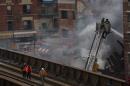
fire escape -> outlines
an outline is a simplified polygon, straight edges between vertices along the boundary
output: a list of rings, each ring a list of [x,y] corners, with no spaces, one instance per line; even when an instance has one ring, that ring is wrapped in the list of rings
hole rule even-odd
[[[55,28],[58,28],[58,1],[56,0],[49,0],[51,1],[44,0],[40,0],[40,6],[39,17],[42,18],[47,18],[51,21],[49,22],[52,22],[52,27],[53,27],[50,31],[50,32],[54,32],[58,29]]]

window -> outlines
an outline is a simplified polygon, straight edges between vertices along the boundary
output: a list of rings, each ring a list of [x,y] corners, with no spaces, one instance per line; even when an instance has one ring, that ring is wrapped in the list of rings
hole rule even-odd
[[[127,38],[129,43],[130,41],[130,34],[126,35],[129,37]]]
[[[47,28],[47,23],[42,23],[42,28],[45,29]]]
[[[8,24],[8,31],[10,31],[14,30],[13,25],[13,21],[9,21],[7,22]]]
[[[53,22],[54,21],[53,23],[54,27],[58,27],[58,19],[54,18]]]
[[[129,23],[130,21],[130,12],[127,17],[128,21]]]
[[[61,11],[61,18],[63,19],[68,18],[68,12],[66,11]]]
[[[29,30],[33,29],[32,28],[32,21],[30,20],[25,20],[23,23],[23,25],[24,29]]]
[[[11,6],[7,6],[7,15],[12,15],[12,7]]]
[[[42,23],[42,27],[43,31],[47,31],[48,28],[47,23]]]
[[[42,13],[44,15],[53,15],[55,13],[53,8],[48,6],[47,6],[43,8]]]
[[[72,11],[72,15],[73,19],[75,19],[75,15],[76,16],[74,11]]]
[[[63,37],[68,37],[68,30],[64,29],[62,29],[62,33]]]
[[[128,49],[130,49],[130,43],[128,43]]]
[[[31,6],[29,5],[23,5],[23,13],[26,14],[30,14],[31,12]]]
[[[0,0],[0,5],[2,2],[3,4],[5,0]]]
[[[130,54],[128,54],[128,61],[130,65]]]

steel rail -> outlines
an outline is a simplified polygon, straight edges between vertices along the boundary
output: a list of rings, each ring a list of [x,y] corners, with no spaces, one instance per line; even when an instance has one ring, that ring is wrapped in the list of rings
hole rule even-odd
[[[6,60],[9,64],[13,64],[18,67],[20,67],[20,64],[25,63],[23,62],[30,64],[31,64],[34,73],[38,73],[38,72],[41,67],[45,67],[48,72],[50,78],[52,78],[56,80],[62,81],[62,82],[71,84],[71,86],[81,86],[79,85],[88,86],[86,85],[95,86],[108,86],[109,83],[110,85],[111,86],[126,86],[126,81],[121,79],[116,78],[105,75],[92,72],[89,72],[85,70],[79,69],[74,67],[68,66],[61,64],[56,63],[54,62],[41,59],[36,58],[28,55],[26,55],[22,53],[16,52],[14,51],[1,48],[0,49],[0,59],[2,60]]]

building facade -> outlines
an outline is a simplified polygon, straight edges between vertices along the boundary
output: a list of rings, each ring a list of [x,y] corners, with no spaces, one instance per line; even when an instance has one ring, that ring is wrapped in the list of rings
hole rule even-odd
[[[69,28],[70,29],[74,28],[75,10],[75,0],[41,0],[0,0],[0,9],[1,7],[0,16],[1,14],[0,22],[0,31],[14,31],[23,30],[27,31],[34,30],[45,27],[51,28],[53,27],[67,29]]]
[[[1,0],[0,5],[1,9],[2,8],[0,13],[1,17],[1,23],[0,27],[2,28],[1,31],[5,31],[20,30],[34,30],[33,25],[33,20],[37,18],[37,4],[36,0],[32,0],[32,3],[31,0]],[[36,4],[33,4],[34,3]]]
[[[24,35],[25,30],[26,32],[30,32],[27,34],[31,35],[35,34],[36,33],[34,27],[34,21],[37,17],[37,8],[34,7],[37,7],[37,4],[36,0],[31,0],[33,1],[29,0],[1,0],[0,3],[0,9],[1,7],[0,16],[1,14],[0,23],[0,30],[3,34],[4,33],[6,32],[8,36],[8,33],[12,33],[13,35],[13,37],[23,37],[23,34],[25,37],[27,36],[28,37],[26,33],[26,36]],[[36,4],[32,4],[35,3],[36,3]]]
[[[123,0],[123,20],[124,34],[124,58],[125,68],[126,74],[125,72],[126,76],[126,80],[129,76],[130,78],[130,0]]]
[[[45,32],[55,32],[57,30],[58,26],[57,20],[58,18],[58,1],[56,0],[48,0],[50,1],[44,0],[39,0],[37,7],[38,11],[37,14],[37,19],[34,20],[34,26],[36,30],[40,30],[39,29]]]
[[[15,38],[17,42],[18,41],[31,40],[36,34],[37,36],[37,31],[49,32],[53,33],[61,31],[66,32],[69,30],[73,30],[75,26],[74,24],[75,18],[75,1],[77,0],[0,0],[0,21],[0,31],[1,31],[0,35],[0,39],[9,38]]]
[[[60,29],[63,30],[72,30],[76,27],[74,27],[75,25],[74,24],[75,20],[74,22],[75,18],[75,14],[76,6],[75,7],[76,0],[58,0],[58,12],[59,16],[58,23]]]

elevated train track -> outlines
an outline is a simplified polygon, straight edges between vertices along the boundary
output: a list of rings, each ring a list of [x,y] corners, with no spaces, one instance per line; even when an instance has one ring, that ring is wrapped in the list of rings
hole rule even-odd
[[[4,62],[1,62],[0,65],[0,77],[7,80],[12,82],[18,84],[18,86],[20,85],[21,86],[43,86],[41,80],[40,76],[38,74],[34,73],[32,73],[32,79],[30,80],[26,79],[22,77],[22,73],[20,68],[14,66]],[[47,86],[69,86],[69,84],[64,83],[47,77],[45,79],[44,85]]]
[[[16,52],[9,50],[1,48],[0,49],[0,60],[2,63],[0,65],[1,70],[3,68],[10,70],[14,70],[20,73],[21,70],[19,69],[24,62],[31,64],[31,65],[33,69],[33,73],[32,75],[36,82],[37,81],[41,78],[39,76],[38,78],[38,73],[42,65],[43,66],[48,70],[49,75],[46,80],[48,81],[48,85],[50,83],[52,84],[49,86],[127,86],[125,81],[123,80],[108,76],[100,74],[99,74],[92,72],[88,72],[84,70],[76,69],[78,68],[71,67],[64,65],[60,64],[45,60],[38,59],[38,58],[27,55],[21,54],[23,53]],[[6,72],[11,73],[10,71],[5,71],[0,70],[1,76],[2,72]],[[18,76],[14,74],[15,75],[13,75],[16,79]],[[36,86],[40,86],[38,85],[33,85]],[[20,79],[23,80],[25,79]],[[30,82],[32,81],[27,81]],[[32,83],[34,83],[33,81]],[[30,86],[32,86],[31,84]],[[5,66],[7,67],[4,67]]]

